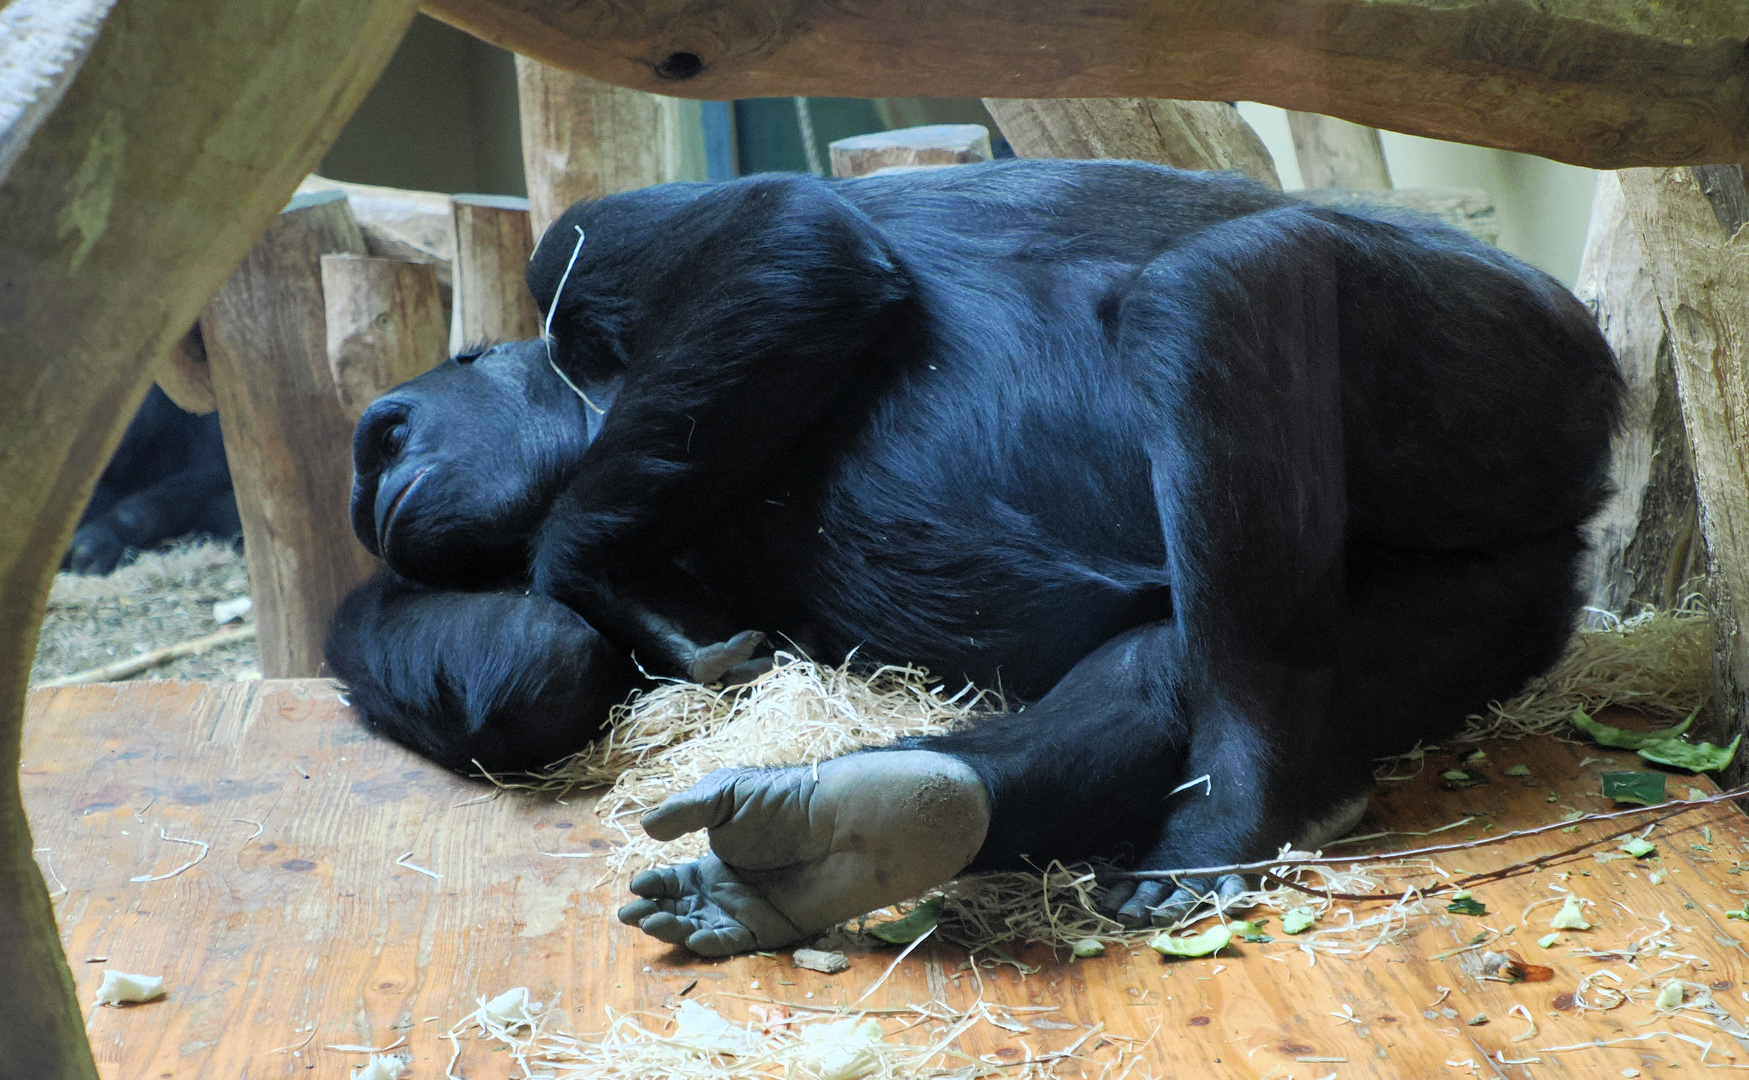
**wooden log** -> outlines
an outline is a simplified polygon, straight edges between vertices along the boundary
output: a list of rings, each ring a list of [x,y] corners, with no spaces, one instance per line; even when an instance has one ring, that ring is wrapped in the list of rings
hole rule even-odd
[[[705,179],[700,168],[688,168],[686,143],[703,138],[697,127],[696,107],[675,98],[622,88],[518,56],[516,62],[523,152],[532,234],[538,240],[552,221],[577,201],[684,179]]]
[[[166,353],[153,369],[154,380],[169,398],[181,408],[196,415],[205,415],[216,410],[216,399],[213,392],[209,364],[197,324]]]
[[[90,40],[80,21],[93,7],[78,0],[13,1],[0,9],[0,99],[31,102],[0,117],[0,138],[11,164],[0,186],[0,279],[0,444],[6,465],[0,477],[0,960],[8,980],[0,1005],[0,1070],[43,1080],[95,1076],[82,1016],[19,801],[18,768],[24,695],[50,585],[82,509],[148,386],[153,369],[196,320],[201,307],[319,158],[381,71],[414,13],[412,0],[132,0]],[[28,90],[46,69],[13,62],[19,48],[75,59]],[[16,36],[14,20],[34,12],[67,18]],[[103,1049],[111,1072],[117,1047]]]
[[[1308,189],[1334,188],[1358,191],[1386,191],[1393,187],[1378,130],[1320,114],[1288,111],[1287,118],[1304,187]]]
[[[1017,156],[1081,159],[1105,158],[1154,162],[1185,169],[1213,170],[1236,169],[1278,190],[1281,186],[1269,151],[1233,105],[1223,102],[1124,98],[1108,99],[1085,98],[1054,100],[986,99],[985,103]]]
[[[364,239],[369,256],[432,264],[436,269],[447,307],[452,284],[451,265],[455,256],[454,217],[450,194],[402,189],[337,181],[311,173],[298,187],[297,195],[333,190],[345,192]]]
[[[912,127],[855,136],[829,143],[829,151],[832,176],[842,178],[866,175],[885,168],[941,166],[991,160],[989,130],[980,124],[942,124]]]
[[[1379,206],[1393,206],[1416,210],[1428,214],[1489,244],[1497,244],[1499,229],[1495,203],[1486,191],[1479,189],[1404,189],[1357,191],[1320,187],[1296,193],[1308,201],[1337,208]]]
[[[1592,547],[1581,583],[1592,608],[1623,615],[1647,608],[1669,609],[1679,603],[1686,585],[1705,570],[1706,548],[1700,537],[1690,449],[1684,429],[1669,341],[1644,250],[1632,224],[1617,175],[1607,171],[1598,177],[1587,242],[1574,292],[1591,309],[1620,364],[1628,388],[1624,424],[1612,447],[1613,498],[1591,525]]]
[[[478,195],[456,195],[453,202],[457,255],[454,265],[454,293],[449,344],[451,353],[476,344],[527,339],[540,335],[540,317],[525,281],[525,269],[533,248],[527,199]]]
[[[448,330],[434,265],[348,254],[324,254],[319,261],[325,314],[327,356],[341,410],[355,426],[366,407],[382,393],[436,366],[447,356]]]
[[[1708,583],[1715,622],[1715,703],[1724,714],[1729,736],[1749,728],[1749,496],[1749,354],[1749,232],[1742,228],[1749,215],[1749,198],[1739,166],[1624,171],[1620,178],[1626,204],[1644,251],[1668,330],[1683,418],[1693,457],[1702,528],[1710,561]],[[1732,769],[1739,776],[1745,768],[1740,760]]]
[[[1749,69],[1741,0],[1648,0],[1638,3],[1554,0],[1543,3],[1452,3],[1446,0],[1248,0],[1197,6],[1151,3],[1071,7],[923,0],[878,0],[840,6],[800,0],[729,0],[709,5],[630,0],[426,0],[429,14],[544,63],[638,90],[714,99],[808,95],[1048,98],[1119,97],[1261,102],[1423,136],[1515,150],[1597,168],[1749,159]]]
[[[322,192],[297,197],[275,221],[208,306],[201,319],[244,536],[260,642],[261,669],[268,678],[325,675],[322,651],[332,613],[346,594],[377,566],[351,533],[349,510],[353,421],[344,413],[329,365],[320,261],[329,252],[364,253],[364,242],[342,192]]]

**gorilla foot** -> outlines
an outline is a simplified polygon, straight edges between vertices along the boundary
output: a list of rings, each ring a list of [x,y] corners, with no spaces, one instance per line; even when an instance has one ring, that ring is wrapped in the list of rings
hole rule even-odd
[[[619,918],[661,940],[709,956],[795,944],[856,916],[918,894],[953,877],[971,861],[983,843],[989,822],[989,795],[977,775],[959,759],[930,751],[868,751],[820,763],[817,767],[718,770],[643,817],[646,833],[664,841],[704,827],[710,831],[712,854],[695,862],[638,874],[630,887],[640,898],[620,909]]]
[[[1233,898],[1247,891],[1246,883],[1240,874],[1225,874],[1216,879],[1201,878],[1125,883],[1108,892],[1103,902],[1112,917],[1130,930],[1151,924],[1158,927],[1167,927],[1180,922],[1205,901],[1222,908]]]
[[[727,641],[695,648],[687,664],[687,678],[702,685],[718,682],[739,666],[750,661],[754,652],[765,640],[765,635],[757,631],[742,631]]]

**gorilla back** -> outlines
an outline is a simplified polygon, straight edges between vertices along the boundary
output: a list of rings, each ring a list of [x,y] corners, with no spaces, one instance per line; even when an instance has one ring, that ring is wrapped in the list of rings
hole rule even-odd
[[[550,229],[529,265],[530,289],[552,316],[552,347],[522,342],[460,356],[373,404],[358,429],[354,525],[391,568],[341,609],[329,654],[374,727],[453,767],[527,768],[594,735],[603,715],[550,703],[603,702],[639,684],[633,655],[654,675],[714,679],[751,654],[749,627],[783,634],[822,660],[906,661],[1003,689],[1030,707],[918,746],[964,761],[988,789],[993,817],[976,866],[1128,846],[1145,866],[1208,864],[1264,851],[1353,811],[1374,757],[1439,735],[1554,662],[1573,627],[1582,525],[1600,504],[1620,391],[1612,357],[1584,308],[1555,281],[1491,248],[1421,219],[1315,208],[1237,177],[1128,164],[1024,161],[834,182],[784,176],[651,189],[575,206]],[[448,628],[441,644],[394,630],[438,610]],[[1210,798],[1168,798],[1181,780],[1211,775]]]

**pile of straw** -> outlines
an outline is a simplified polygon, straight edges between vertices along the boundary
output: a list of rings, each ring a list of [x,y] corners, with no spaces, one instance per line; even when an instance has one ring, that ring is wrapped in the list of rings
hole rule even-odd
[[[707,848],[703,833],[665,844],[651,840],[635,825],[638,816],[718,767],[804,764],[908,736],[942,732],[1002,708],[1000,699],[965,687],[952,694],[917,668],[885,667],[866,675],[781,654],[773,669],[750,684],[721,690],[678,683],[635,698],[616,711],[608,732],[591,749],[526,785],[542,790],[606,786],[597,811],[624,841],[605,857],[608,875],[699,857]],[[1656,716],[1681,717],[1703,701],[1708,691],[1712,653],[1710,621],[1693,607],[1682,611],[1650,613],[1578,634],[1557,667],[1513,699],[1472,718],[1459,739],[1548,732],[1566,723],[1574,709],[1626,705]],[[1088,937],[1115,944],[1134,944],[1158,930],[1127,931],[1099,910],[1100,886],[1095,868],[1052,865],[1036,872],[984,875],[947,884],[941,936],[974,949],[983,963],[1015,963],[1003,947],[1043,943],[1059,950]],[[1358,920],[1351,910],[1283,887],[1245,894],[1228,908],[1317,909],[1320,928],[1297,939],[1308,952],[1368,951],[1397,932],[1419,903],[1414,896]],[[1284,875],[1315,887],[1353,893],[1373,892],[1422,868],[1369,867],[1338,874],[1328,868],[1285,869],[1304,853],[1283,853]]]

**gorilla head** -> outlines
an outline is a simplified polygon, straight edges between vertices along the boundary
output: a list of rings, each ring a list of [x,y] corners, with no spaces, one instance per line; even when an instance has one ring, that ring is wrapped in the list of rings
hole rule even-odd
[[[543,342],[531,339],[463,353],[380,397],[365,412],[356,431],[351,519],[362,544],[402,576],[434,587],[470,588],[526,575],[529,539],[599,427],[599,419],[546,361]]]

